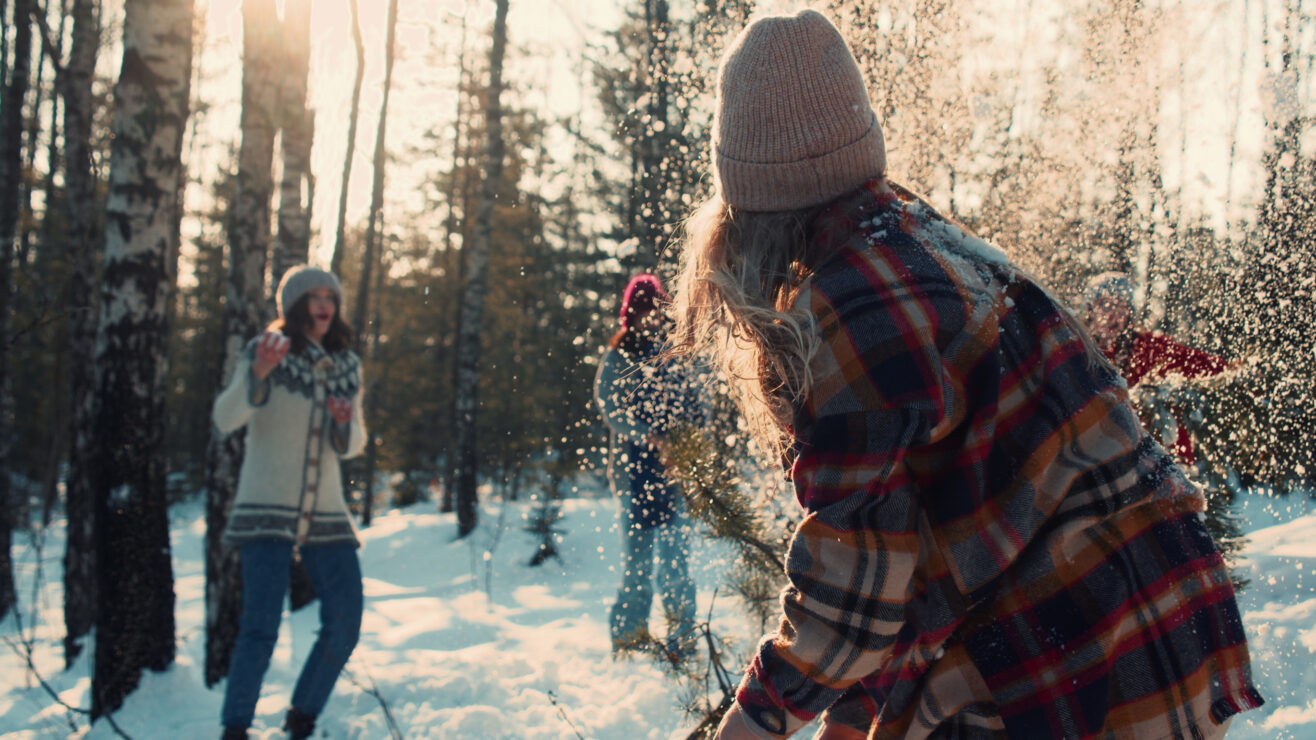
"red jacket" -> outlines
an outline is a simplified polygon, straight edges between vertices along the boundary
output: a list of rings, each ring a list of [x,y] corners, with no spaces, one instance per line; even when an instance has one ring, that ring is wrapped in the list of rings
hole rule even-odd
[[[1109,359],[1117,365],[1131,388],[1147,377],[1162,378],[1171,374],[1180,374],[1188,378],[1208,377],[1222,372],[1226,367],[1226,362],[1221,358],[1204,351],[1180,343],[1165,335],[1149,331],[1137,331],[1134,335],[1131,345],[1126,353],[1112,349],[1105,351]],[[1195,462],[1195,456],[1187,429],[1179,422],[1178,435],[1173,451],[1177,459],[1188,464]]]

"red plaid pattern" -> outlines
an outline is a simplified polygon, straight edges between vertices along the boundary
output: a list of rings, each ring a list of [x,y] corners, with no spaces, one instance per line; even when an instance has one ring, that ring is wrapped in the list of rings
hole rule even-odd
[[[1227,717],[1263,702],[1251,682],[1246,643],[1228,574],[1199,517],[1205,503],[1166,454],[1141,428],[1119,376],[1093,359],[1062,307],[996,251],[897,186],[876,180],[843,199],[815,220],[810,254],[818,255],[800,299],[816,319],[823,346],[813,362],[814,384],[795,421],[800,454],[792,472],[805,517],[791,544],[782,626],[762,643],[736,698],[748,717],[772,736],[786,736],[829,707],[835,722],[869,724],[875,737],[1158,738],[1212,736]]]

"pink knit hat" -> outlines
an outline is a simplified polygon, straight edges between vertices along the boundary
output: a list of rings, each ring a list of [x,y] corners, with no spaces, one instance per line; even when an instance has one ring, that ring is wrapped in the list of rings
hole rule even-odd
[[[622,327],[629,328],[633,320],[639,316],[666,305],[671,300],[657,276],[645,272],[632,277],[623,294],[620,311],[620,322]]]
[[[750,24],[726,49],[719,69],[717,109],[712,144],[717,191],[724,202],[747,211],[791,211],[830,201],[867,180],[886,174],[884,139],[857,63],[839,32],[824,15],[809,9],[792,16],[765,17]]]

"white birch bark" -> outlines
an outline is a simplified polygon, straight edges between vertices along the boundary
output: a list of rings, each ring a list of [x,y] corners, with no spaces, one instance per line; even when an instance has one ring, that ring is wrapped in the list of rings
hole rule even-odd
[[[174,596],[165,482],[164,405],[167,279],[166,259],[174,228],[182,144],[188,113],[192,50],[192,0],[126,0],[123,33],[123,62],[115,93],[116,104],[106,214],[102,300],[96,349],[98,445],[94,475],[98,583],[113,583],[116,587],[98,589],[92,707],[93,718],[116,710],[138,684],[142,669],[162,670],[172,664],[175,654]]]

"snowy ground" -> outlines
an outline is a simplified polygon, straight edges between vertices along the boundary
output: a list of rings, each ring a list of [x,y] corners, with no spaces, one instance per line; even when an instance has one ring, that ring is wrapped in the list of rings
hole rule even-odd
[[[375,687],[404,738],[578,738],[591,740],[682,737],[695,722],[682,711],[682,690],[646,659],[616,662],[609,656],[606,616],[617,583],[618,542],[611,500],[583,498],[566,501],[562,558],[533,569],[525,565],[535,550],[533,538],[521,530],[524,507],[512,504],[499,526],[498,506],[483,511],[481,529],[470,541],[454,542],[455,522],[426,504],[383,515],[363,534],[367,605],[362,639],[322,718],[317,738],[389,738],[385,710],[369,689]],[[1235,720],[1230,738],[1316,738],[1316,539],[1316,505],[1301,496],[1278,502],[1256,495],[1239,507],[1252,532],[1243,574],[1253,582],[1239,595],[1252,648],[1254,672],[1268,704]],[[217,737],[222,684],[208,691],[202,683],[203,609],[202,508],[185,504],[175,509],[173,535],[177,597],[178,661],[167,673],[149,674],[114,719],[133,738]],[[57,523],[40,546],[18,535],[15,550],[24,634],[33,638],[37,670],[70,706],[89,707],[89,663],[84,657],[69,672],[62,671],[60,566],[63,529]],[[56,705],[9,645],[22,642],[14,618],[0,624],[0,735],[7,738],[116,737],[104,721],[89,730],[85,718]],[[297,671],[313,640],[316,621],[313,606],[287,618],[261,698],[253,736],[274,739]],[[725,635],[750,633],[731,598],[713,595],[724,553],[701,541],[693,555],[702,618],[713,607],[713,631]],[[653,626],[662,625],[657,603]]]

